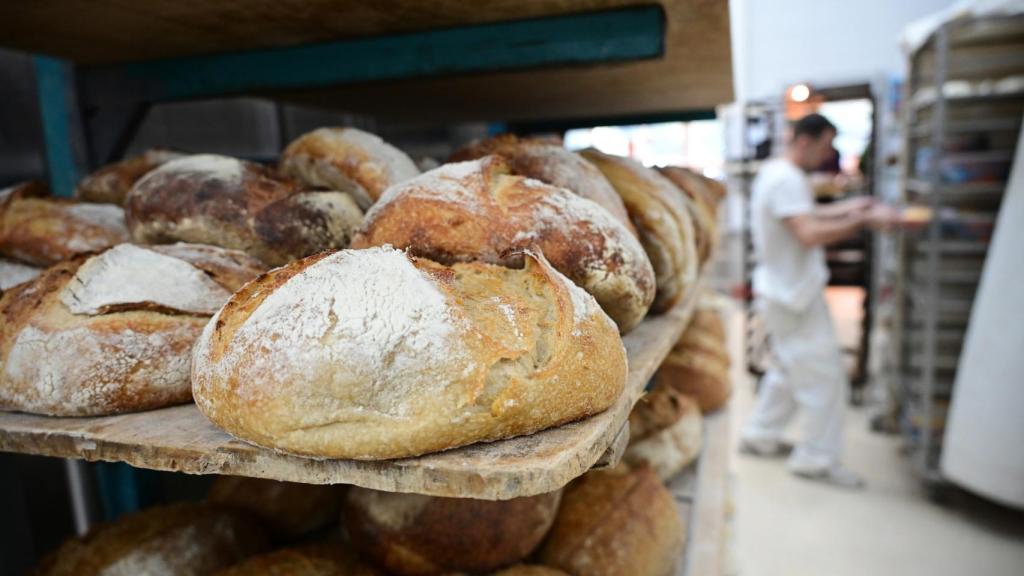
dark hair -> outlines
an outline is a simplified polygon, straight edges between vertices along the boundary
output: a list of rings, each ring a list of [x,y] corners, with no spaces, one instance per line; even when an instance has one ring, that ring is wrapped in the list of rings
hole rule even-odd
[[[803,134],[815,140],[819,139],[826,131],[838,132],[835,126],[827,118],[820,114],[813,113],[805,116],[796,122],[793,126],[793,139],[795,140]]]

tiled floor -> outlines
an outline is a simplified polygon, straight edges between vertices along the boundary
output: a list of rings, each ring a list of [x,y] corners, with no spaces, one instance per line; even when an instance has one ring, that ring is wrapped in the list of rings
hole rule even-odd
[[[864,492],[849,492],[797,479],[786,473],[783,461],[767,461],[735,454],[735,564],[742,576],[945,576],[1024,576],[1024,513],[1014,512],[962,495],[942,506],[930,502],[899,451],[900,443],[897,437],[881,436],[868,431],[869,409],[850,409],[846,424],[846,458],[849,466],[866,477],[869,486]],[[750,409],[753,396],[753,382],[745,372],[743,362],[734,362],[736,391],[733,401],[733,437]],[[740,354],[741,314],[734,314],[731,329],[733,358]],[[840,334],[851,335],[848,327],[839,325]]]

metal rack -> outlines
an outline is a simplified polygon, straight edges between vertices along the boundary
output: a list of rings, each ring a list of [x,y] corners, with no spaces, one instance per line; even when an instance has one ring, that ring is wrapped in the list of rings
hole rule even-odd
[[[948,405],[973,300],[982,271],[988,242],[1005,188],[1024,105],[1024,17],[960,19],[943,24],[910,57],[905,134],[906,169],[903,195],[908,204],[928,206],[932,217],[923,232],[905,232],[899,242],[900,275],[897,281],[898,301],[894,375],[901,383],[902,427],[915,470],[932,487],[943,482],[938,468]]]

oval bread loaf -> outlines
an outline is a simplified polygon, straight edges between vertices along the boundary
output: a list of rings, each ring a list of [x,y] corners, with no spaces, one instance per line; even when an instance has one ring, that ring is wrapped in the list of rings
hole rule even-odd
[[[329,540],[300,546],[279,549],[268,553],[252,557],[245,561],[215,573],[215,576],[386,576],[383,572],[363,561],[344,542]]]
[[[685,533],[674,499],[655,473],[647,467],[630,469],[624,465],[614,469],[589,472],[571,483],[564,491],[559,513],[539,556],[544,564],[560,569],[573,576],[669,576],[682,555]]]
[[[688,328],[670,351],[656,373],[655,379],[657,387],[671,387],[694,398],[703,413],[714,412],[726,404],[731,394],[730,359],[726,345],[725,329],[718,312],[701,302]]]
[[[684,168],[670,166],[659,168],[659,172],[674,184],[686,197],[686,202],[693,220],[696,246],[699,260],[702,265],[709,261],[717,245],[717,212],[716,207],[712,202],[710,193],[705,191],[704,177]]]
[[[0,408],[59,416],[101,415],[150,409],[191,400],[189,373],[192,346],[207,322],[236,289],[263,270],[259,263],[242,253],[206,246],[187,245],[142,247],[125,243],[93,256],[80,256],[54,265],[33,280],[6,291],[0,299]]]
[[[110,204],[94,204],[49,197],[47,185],[37,182],[29,182],[0,191],[0,254],[36,266],[49,266],[72,256],[101,250],[128,240],[124,211],[118,206]]]
[[[622,198],[654,269],[657,285],[657,293],[651,309],[656,312],[666,311],[682,298],[697,280],[699,260],[697,254],[692,220],[684,200],[672,183],[655,171],[632,159],[609,155],[593,149],[580,152],[584,157],[598,167]]]
[[[273,267],[320,251],[346,247],[356,226],[361,222],[362,213],[348,195],[335,191],[302,191],[296,183],[278,178],[270,169],[256,164],[218,155],[193,155],[166,162],[137,181],[127,196],[125,204],[126,218],[133,239],[139,243],[160,244],[181,241],[219,246],[244,251]]]
[[[535,549],[547,533],[555,517],[561,493],[557,492],[502,501],[434,497],[414,494],[390,493],[354,487],[348,493],[344,515],[349,535],[356,547],[392,573],[403,576],[435,576],[455,571],[486,572],[519,562]]]
[[[308,456],[357,459],[399,458],[534,432],[599,412],[611,405],[623,389],[626,377],[626,354],[615,327],[592,298],[540,259],[529,255],[522,271],[479,263],[445,266],[387,247],[316,255],[270,272],[237,292],[207,327],[194,351],[193,394],[200,410],[216,424],[237,437],[265,447]]]
[[[404,152],[385,142],[377,136],[355,128],[321,128],[303,135],[288,145],[282,154],[280,164],[281,171],[308,186],[328,188],[349,193],[363,210],[368,209],[388,187],[418,175],[419,171],[415,164]]]
[[[345,486],[305,484],[236,476],[221,476],[212,484],[207,501],[226,507],[242,510],[259,519],[277,539],[293,540],[326,527],[337,522]]]
[[[700,409],[695,400],[680,393],[672,387],[655,386],[654,390],[639,400],[629,417],[630,442],[623,456],[623,461],[632,466],[648,465],[665,481],[669,480],[697,458],[701,450],[703,434],[703,423]]]
[[[203,504],[180,503],[152,508],[123,517],[112,523],[96,526],[83,537],[69,540],[43,560],[34,573],[39,576],[107,576],[123,575],[176,576],[209,574],[268,549],[266,536],[255,522],[249,518],[234,512]]]
[[[110,203],[117,205],[122,205],[129,191],[136,181],[155,168],[171,160],[185,156],[182,153],[160,149],[152,149],[140,154],[102,167],[81,180],[75,190],[75,196],[81,200],[88,202]]]
[[[501,156],[515,174],[538,180],[557,187],[566,189],[603,207],[617,219],[632,233],[636,233],[622,200],[599,170],[579,155],[566,149],[557,141],[541,138],[518,138],[510,133],[472,143],[455,152],[448,161],[457,162],[477,159],[490,155]]]
[[[655,296],[654,272],[642,247],[632,234],[600,206],[565,189],[510,174],[507,164],[499,156],[486,156],[478,160],[445,165],[389,189],[371,209],[352,242],[354,248],[391,245],[446,264],[475,260],[519,268],[525,250],[541,251],[550,264],[596,298],[604,310],[626,333],[642,320]]]

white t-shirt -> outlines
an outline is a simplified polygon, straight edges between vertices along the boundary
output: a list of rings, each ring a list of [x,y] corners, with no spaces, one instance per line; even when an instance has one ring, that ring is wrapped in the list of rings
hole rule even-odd
[[[801,311],[826,287],[829,275],[823,249],[819,247],[805,248],[783,222],[784,218],[812,212],[814,208],[813,192],[807,175],[788,159],[780,158],[765,162],[753,183],[750,213],[752,234],[756,263],[753,275],[753,290],[758,297],[770,299],[794,310]]]

